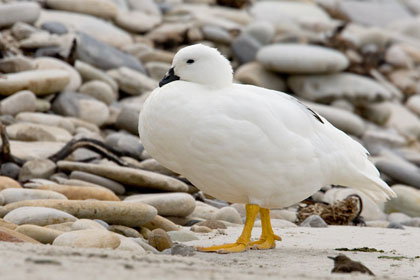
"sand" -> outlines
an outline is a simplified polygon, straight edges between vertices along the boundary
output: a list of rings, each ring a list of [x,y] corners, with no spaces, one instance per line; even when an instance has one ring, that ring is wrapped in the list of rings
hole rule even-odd
[[[243,253],[223,255],[211,253],[197,253],[191,257],[160,255],[137,255],[127,251],[103,249],[81,249],[32,244],[0,243],[0,280],[19,279],[44,280],[51,279],[69,280],[90,279],[112,280],[119,279],[255,279],[354,279],[354,275],[330,274],[334,263],[326,256],[334,256],[339,253],[335,248],[345,248],[371,247],[385,252],[342,252],[351,258],[362,262],[376,274],[378,279],[413,279],[420,278],[420,258],[414,258],[420,255],[420,228],[392,229],[331,226],[327,228],[275,228],[275,232],[282,236],[283,241],[277,243],[277,249],[265,251],[248,251]],[[221,233],[200,234],[201,241],[186,242],[189,245],[211,245],[234,241],[242,229],[238,227],[231,227]],[[260,228],[254,228],[253,238],[259,237]],[[377,258],[381,256],[395,257],[402,256],[400,260],[395,259]],[[368,276],[358,275],[357,279],[372,279]]]

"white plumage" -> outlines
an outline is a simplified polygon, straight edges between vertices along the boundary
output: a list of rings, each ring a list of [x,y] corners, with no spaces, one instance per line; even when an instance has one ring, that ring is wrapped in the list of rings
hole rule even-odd
[[[280,208],[292,205],[308,197],[325,185],[334,184],[346,186],[361,190],[374,199],[381,201],[396,195],[379,177],[379,172],[369,160],[367,151],[361,145],[294,98],[284,93],[253,86],[232,83],[232,69],[228,61],[214,49],[200,45],[193,45],[180,50],[174,58],[172,72],[161,83],[162,87],[155,89],[145,103],[140,113],[139,128],[141,140],[149,154],[166,167],[188,178],[193,184],[206,193],[225,201],[258,205],[265,208]]]

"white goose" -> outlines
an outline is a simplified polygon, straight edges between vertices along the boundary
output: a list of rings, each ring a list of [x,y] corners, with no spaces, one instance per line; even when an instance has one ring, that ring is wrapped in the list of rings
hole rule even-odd
[[[233,72],[229,61],[213,48],[199,44],[183,48],[175,55],[172,67],[146,101],[140,113],[139,130],[141,140],[149,154],[166,167],[184,176],[205,193],[226,201],[246,204],[246,221],[242,234],[235,243],[198,249],[202,251],[215,251],[223,253],[244,251],[249,248],[258,249],[275,248],[275,240],[281,240],[272,230],[268,209],[288,207],[305,199],[327,184],[334,184],[352,187],[360,190],[376,200],[385,200],[396,195],[379,176],[379,172],[368,159],[368,154],[364,147],[333,126],[324,118],[287,94],[259,87],[232,83]],[[251,232],[256,216],[260,212],[262,223],[262,232],[260,240],[250,243]]]

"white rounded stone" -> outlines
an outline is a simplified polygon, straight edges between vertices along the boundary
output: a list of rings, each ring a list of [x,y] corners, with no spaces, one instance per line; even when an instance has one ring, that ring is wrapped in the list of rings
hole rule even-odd
[[[335,50],[324,47],[312,45],[290,44],[274,44],[263,47],[259,50],[256,57],[257,61],[263,64],[266,68],[277,72],[288,73],[312,74],[327,73],[334,73],[344,70],[349,64],[348,59],[341,53]]]
[[[375,101],[389,99],[393,96],[389,91],[377,82],[367,77],[351,73],[339,73],[330,75],[290,76],[287,81],[288,84],[295,94],[308,100],[314,101],[329,102],[338,99],[345,98],[355,102],[362,101]]]
[[[58,246],[62,246],[82,248],[109,248],[113,249],[117,248],[120,244],[120,239],[114,234],[105,230],[93,229],[86,230],[81,230],[63,233],[54,240],[53,245]]]
[[[0,95],[10,95],[22,90],[29,90],[38,95],[46,95],[58,92],[64,89],[67,85],[70,80],[70,77],[67,71],[55,69],[56,70],[37,70],[25,71],[17,73],[7,74],[3,75],[0,81]]]
[[[9,188],[10,189],[5,189],[2,191],[0,193],[4,198],[4,203],[7,204],[19,201],[27,200],[50,199],[62,199],[67,200],[67,197],[57,192],[46,190],[29,189]]]
[[[77,218],[63,211],[51,208],[41,207],[32,207],[28,206],[18,208],[11,211],[5,216],[4,215],[4,220],[18,225],[27,224],[32,224],[42,226],[53,224],[68,222],[72,222],[77,220]]]

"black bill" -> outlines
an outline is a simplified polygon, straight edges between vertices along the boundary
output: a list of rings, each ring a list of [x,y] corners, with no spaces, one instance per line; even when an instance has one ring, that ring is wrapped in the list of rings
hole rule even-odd
[[[172,68],[169,69],[169,70],[161,80],[159,83],[159,87],[165,86],[164,85],[169,83],[180,79],[180,77],[175,75],[173,66]]]

